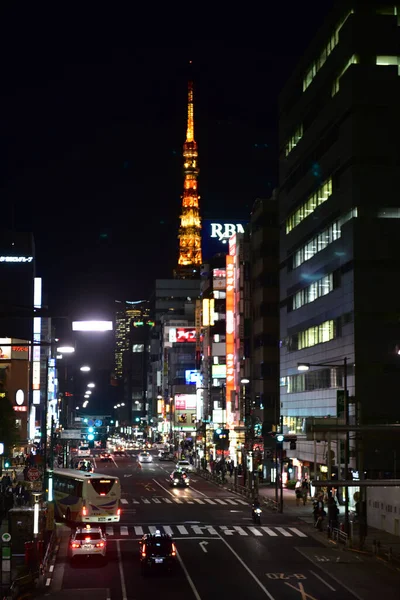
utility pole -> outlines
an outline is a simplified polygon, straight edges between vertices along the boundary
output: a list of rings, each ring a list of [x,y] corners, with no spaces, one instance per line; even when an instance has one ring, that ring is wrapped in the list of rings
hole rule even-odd
[[[344,357],[343,365],[344,371],[343,375],[344,399],[344,407],[345,425],[349,427],[349,401],[348,397],[347,376],[347,357]],[[344,477],[345,481],[348,481],[349,469],[349,431],[346,431],[345,439],[344,458],[345,466],[344,473]],[[345,488],[345,532],[349,535],[349,491],[347,485]]]

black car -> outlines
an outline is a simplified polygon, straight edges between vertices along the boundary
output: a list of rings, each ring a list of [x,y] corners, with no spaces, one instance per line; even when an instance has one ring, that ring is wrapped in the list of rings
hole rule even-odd
[[[102,452],[100,455],[100,461],[103,462],[111,462],[112,460],[111,454],[110,454],[107,452]]]
[[[172,571],[176,567],[177,555],[176,548],[170,535],[163,534],[158,531],[154,534],[145,534],[139,543],[140,549],[141,570],[144,575],[158,568],[163,568]]]
[[[180,486],[185,487],[189,487],[190,483],[190,479],[188,474],[184,471],[178,470],[173,472],[172,472],[170,476],[170,485],[173,487],[178,487]]]

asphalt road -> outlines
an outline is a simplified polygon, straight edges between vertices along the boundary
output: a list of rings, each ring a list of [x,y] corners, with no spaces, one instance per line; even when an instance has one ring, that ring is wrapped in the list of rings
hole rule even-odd
[[[108,560],[106,566],[89,561],[71,565],[66,556],[69,528],[62,526],[63,536],[50,586],[51,598],[68,597],[74,600],[94,597],[98,600],[138,600],[158,597],[167,600],[205,600],[224,596],[228,598],[283,600],[361,599],[349,587],[345,587],[323,567],[328,561],[326,548],[311,536],[307,526],[285,515],[263,512],[261,526],[254,526],[251,520],[251,511],[248,502],[194,475],[189,489],[169,489],[168,478],[174,463],[159,462],[154,451],[154,461],[137,470],[135,456],[138,452],[132,451],[110,463],[99,463],[96,459],[97,471],[119,476],[122,487],[122,513],[120,523],[105,527],[108,538]],[[143,578],[140,572],[138,541],[142,535],[157,530],[173,535],[177,547],[180,566],[174,575],[161,573]]]

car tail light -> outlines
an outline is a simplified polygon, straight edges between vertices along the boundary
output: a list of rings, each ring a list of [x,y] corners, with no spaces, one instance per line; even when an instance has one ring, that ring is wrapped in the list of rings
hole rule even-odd
[[[85,537],[85,542],[91,541],[91,537],[89,536],[87,537]]]
[[[100,496],[104,496],[107,494],[105,493],[100,493]]]
[[[98,542],[100,543],[96,543],[96,547],[100,547],[101,548],[105,546],[105,543],[103,542]]]
[[[145,546],[143,546],[141,551],[142,557],[146,557],[146,550]]]
[[[72,544],[71,542],[71,547],[74,548],[79,548],[80,546],[80,544],[78,543],[73,542]]]
[[[176,554],[176,548],[174,544],[172,544],[172,553],[171,551],[172,556],[175,556]]]
[[[119,507],[117,510],[117,516],[120,516],[121,514],[121,510]]]
[[[83,506],[82,510],[82,514],[83,516],[87,516],[87,510],[85,506]]]

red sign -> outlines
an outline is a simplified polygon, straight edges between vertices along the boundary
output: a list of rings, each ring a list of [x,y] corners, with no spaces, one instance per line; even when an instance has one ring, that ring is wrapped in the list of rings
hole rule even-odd
[[[38,481],[36,480],[40,479],[40,472],[36,467],[32,467],[28,469],[27,476],[30,482],[31,481]]]
[[[14,411],[19,412],[27,412],[27,406],[15,406],[13,407]]]
[[[176,333],[176,342],[196,342],[196,329],[194,328],[177,328]]]

